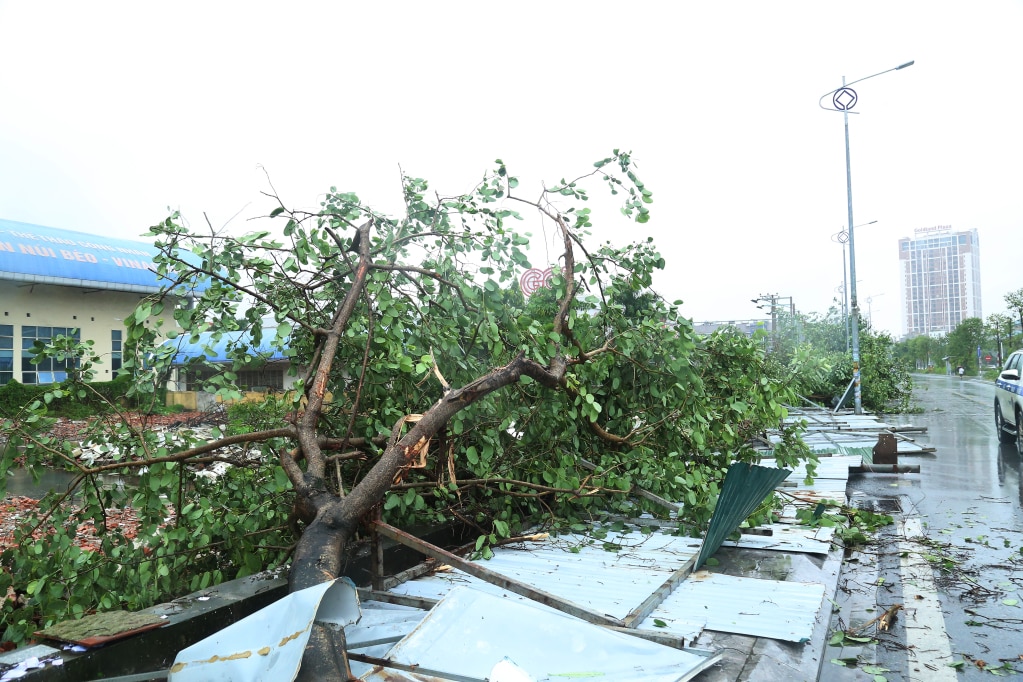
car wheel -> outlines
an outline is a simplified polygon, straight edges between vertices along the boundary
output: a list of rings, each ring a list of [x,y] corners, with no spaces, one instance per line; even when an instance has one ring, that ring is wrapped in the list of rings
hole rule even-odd
[[[1016,435],[1013,431],[1008,429],[1001,412],[999,404],[996,401],[995,408],[995,423],[996,431],[999,441],[1003,443],[1010,443],[1017,439]],[[1017,416],[1017,423],[1019,423],[1019,419]]]

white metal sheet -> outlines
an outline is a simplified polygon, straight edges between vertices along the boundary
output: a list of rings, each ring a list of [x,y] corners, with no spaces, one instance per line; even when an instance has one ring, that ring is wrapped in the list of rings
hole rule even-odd
[[[258,682],[262,680],[292,680],[299,669],[314,620],[343,626],[358,621],[361,614],[355,585],[347,577],[335,580],[292,593],[179,652],[169,672],[168,682]]]
[[[825,588],[824,584],[787,581],[778,581],[739,577],[699,570],[680,584],[676,589],[650,616],[663,619],[665,614],[704,614],[707,622],[706,629],[711,630],[797,642],[809,641],[824,598]]]
[[[750,534],[744,533],[738,541],[726,540],[724,546],[817,554],[827,554],[831,549],[831,543],[835,531],[834,527],[821,527],[815,528],[782,523],[759,525],[756,530],[770,534]]]
[[[502,659],[509,659],[539,682],[579,677],[597,677],[608,682],[675,682],[688,679],[714,662],[714,657],[665,646],[593,625],[541,605],[508,599],[476,590],[461,587],[455,589],[436,606],[416,630],[396,645],[386,658],[400,663],[482,679],[487,678]],[[376,676],[371,672],[363,680],[391,679]]]
[[[596,541],[583,535],[564,535],[550,538],[545,542],[497,548],[492,559],[478,562],[484,568],[520,581],[597,612],[623,619],[653,592],[676,570],[699,552],[700,540],[656,532],[648,534],[633,532],[610,535],[604,540]],[[451,568],[392,588],[395,593],[440,599],[454,586],[461,585],[519,600],[525,598]],[[622,548],[617,551],[605,551],[604,542]]]

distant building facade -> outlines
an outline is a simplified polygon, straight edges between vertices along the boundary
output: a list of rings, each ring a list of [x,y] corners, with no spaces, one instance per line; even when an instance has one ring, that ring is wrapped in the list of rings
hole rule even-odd
[[[98,381],[108,381],[114,378],[121,366],[126,341],[124,320],[144,297],[157,294],[168,281],[157,275],[153,262],[158,250],[150,244],[0,219],[0,385],[15,381],[25,384],[48,384],[65,380],[77,361],[48,358],[33,365],[31,349],[36,342],[47,342],[59,336],[91,341],[102,362],[98,367]],[[173,299],[160,316],[167,329],[175,326]]]
[[[733,329],[743,334],[748,337],[752,337],[756,331],[763,331],[769,333],[771,330],[771,320],[731,320],[727,321],[709,321],[697,323],[694,322],[694,331],[699,334],[705,335],[709,335],[722,328]]]
[[[214,376],[231,367],[232,362],[231,351],[237,348],[244,349],[245,353],[255,359],[250,369],[234,370],[236,384],[244,390],[262,393],[288,390],[292,390],[298,378],[294,373],[289,373],[290,361],[281,349],[273,347],[270,341],[276,337],[277,328],[264,328],[262,332],[262,342],[256,345],[250,332],[238,331],[222,333],[218,341],[214,341],[212,332],[201,333],[192,338],[185,334],[164,342],[178,348],[173,363],[174,367],[167,388],[172,391],[202,391],[204,383]]]
[[[899,239],[899,262],[902,293],[901,300],[902,331],[905,337],[924,335],[947,334],[966,318],[982,317],[979,242],[977,230],[953,231],[950,225],[914,229],[914,237]]]

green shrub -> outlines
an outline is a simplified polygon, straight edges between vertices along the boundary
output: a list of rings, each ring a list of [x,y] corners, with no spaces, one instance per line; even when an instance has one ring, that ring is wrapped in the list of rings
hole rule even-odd
[[[0,387],[0,415],[9,416],[13,416],[19,412],[25,404],[42,393],[42,391],[34,390],[39,387],[28,386],[20,383],[15,380],[11,380],[10,382]]]
[[[125,375],[108,382],[95,382],[88,385],[91,390],[80,396],[70,390],[68,396],[53,399],[48,405],[48,413],[52,416],[62,416],[71,419],[80,419],[107,411],[108,403],[133,408],[140,407],[125,398],[131,379]],[[70,384],[45,384],[27,385],[13,380],[0,387],[0,414],[13,416],[17,414],[27,405],[36,400],[41,400],[43,395],[57,387],[70,388]]]
[[[278,428],[286,425],[285,416],[290,407],[290,403],[268,394],[262,401],[242,401],[230,403],[227,408],[228,421],[227,428],[227,435],[233,435]]]

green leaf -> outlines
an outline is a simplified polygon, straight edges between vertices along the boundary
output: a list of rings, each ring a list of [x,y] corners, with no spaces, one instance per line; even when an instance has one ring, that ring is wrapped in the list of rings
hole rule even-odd
[[[665,628],[667,627],[667,623],[665,621],[658,619],[654,619],[653,623],[655,627],[661,628]]]

